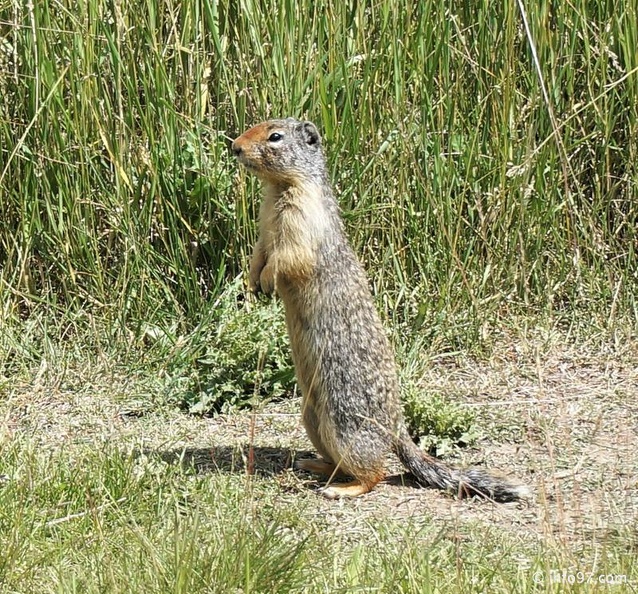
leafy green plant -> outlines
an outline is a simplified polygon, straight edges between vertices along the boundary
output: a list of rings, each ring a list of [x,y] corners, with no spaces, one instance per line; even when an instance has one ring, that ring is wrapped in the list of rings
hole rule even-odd
[[[408,429],[413,437],[417,439],[421,447],[436,455],[442,455],[450,452],[454,447],[471,445],[475,442],[479,434],[474,422],[474,416],[468,409],[451,403],[442,394],[422,394],[414,384],[409,383],[404,387],[403,395],[404,412]]]
[[[283,311],[280,303],[276,301],[267,304],[256,304],[245,300],[241,282],[237,281],[228,287],[221,297],[191,333],[174,339],[175,345],[165,364],[167,398],[194,412],[202,414],[227,409],[231,406],[245,406],[266,399],[279,398],[294,388],[294,375],[287,342]],[[160,332],[155,339],[166,340],[164,333]]]

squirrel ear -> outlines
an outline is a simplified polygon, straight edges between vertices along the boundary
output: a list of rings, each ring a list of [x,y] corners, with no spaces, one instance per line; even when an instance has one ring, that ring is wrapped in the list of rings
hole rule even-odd
[[[320,145],[320,136],[318,131],[315,125],[312,122],[306,121],[302,123],[301,129],[302,135],[306,144],[311,145]]]

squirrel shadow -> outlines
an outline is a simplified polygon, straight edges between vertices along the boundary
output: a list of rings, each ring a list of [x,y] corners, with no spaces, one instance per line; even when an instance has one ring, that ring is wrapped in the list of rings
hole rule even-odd
[[[215,445],[210,447],[188,448],[179,448],[163,451],[152,450],[142,452],[146,455],[158,457],[169,464],[180,464],[185,468],[193,468],[197,473],[218,472],[232,474],[248,472],[252,474],[269,477],[276,475],[291,467],[294,460],[300,456],[309,457],[313,454],[308,451],[301,451],[284,448],[253,446],[221,446]]]
[[[139,451],[138,454],[156,457],[169,464],[179,464],[186,468],[192,468],[198,473],[220,472],[228,474],[248,473],[263,477],[273,477],[289,469],[302,476],[312,476],[318,478],[318,482],[324,482],[323,478],[303,470],[294,468],[295,460],[316,457],[313,451],[285,448],[254,446],[212,446],[195,448],[176,448],[171,450],[159,451],[155,450]],[[389,474],[383,482],[387,484],[420,488],[418,483],[408,472],[396,474]],[[335,477],[334,482],[341,482],[349,479],[343,477]]]

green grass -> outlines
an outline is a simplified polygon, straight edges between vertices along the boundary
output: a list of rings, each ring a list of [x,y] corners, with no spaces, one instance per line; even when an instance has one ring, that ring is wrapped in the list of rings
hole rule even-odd
[[[0,388],[5,395],[16,383],[84,390],[81,369],[109,365],[142,379],[147,406],[212,410],[280,395],[293,387],[280,306],[244,302],[241,277],[255,237],[258,185],[241,173],[228,152],[229,140],[265,117],[290,115],[314,120],[322,131],[333,180],[352,242],[369,272],[377,302],[391,332],[407,386],[418,381],[431,355],[487,351],[504,335],[523,335],[535,327],[559,328],[568,340],[618,344],[634,338],[638,322],[638,12],[633,2],[608,1],[469,3],[453,7],[439,0],[397,3],[282,2],[186,0],[0,2]],[[533,568],[566,567],[572,553],[493,538],[485,549],[480,529],[466,540],[437,536],[436,529],[383,522],[374,532],[376,547],[347,543],[338,532],[324,534],[305,515],[301,504],[282,511],[273,491],[221,475],[202,477],[188,469],[158,464],[148,467],[116,450],[59,452],[39,447],[36,438],[3,441],[0,472],[11,477],[0,488],[0,592],[182,592],[355,591],[378,586],[381,591],[563,591],[557,586],[535,584],[512,560],[520,553]],[[457,410],[410,401],[412,422],[435,426],[442,440],[467,431],[471,421]],[[636,571],[620,538],[606,549],[609,573]]]
[[[399,520],[385,519],[353,526],[351,531],[338,531],[328,518],[309,516],[307,499],[312,493],[292,499],[278,494],[272,478],[226,474],[219,472],[199,473],[191,466],[165,462],[153,454],[142,456],[109,448],[44,451],[25,437],[1,445],[0,470],[4,480],[0,489],[0,592],[25,593],[115,593],[282,592],[525,592],[604,591],[595,587],[536,584],[533,577],[539,572],[547,576],[552,568],[581,567],[592,551],[585,549],[572,557],[559,549],[542,549],[537,542],[518,540],[482,526],[442,524],[425,516]],[[635,575],[635,556],[629,531],[597,551],[597,574]]]
[[[3,453],[3,469],[10,475],[0,495],[3,501],[2,524],[3,555],[0,570],[3,592],[232,592],[242,587],[249,591],[278,591],[279,584],[291,585],[300,582],[299,566],[303,561],[304,541],[285,535],[286,521],[277,518],[275,512],[263,514],[249,508],[250,502],[241,487],[223,476],[211,481],[156,460],[149,463],[107,448],[104,453],[86,451],[72,457],[65,451],[45,454],[8,448]]]
[[[541,3],[526,8],[532,39],[526,38],[518,5],[481,2],[450,11],[443,2],[408,3],[399,11],[385,1],[372,6],[281,2],[276,13],[260,2],[214,4],[191,0],[178,4],[150,0],[125,4],[82,2],[71,9],[46,1],[33,6],[5,2],[0,8],[3,36],[0,77],[1,108],[0,237],[4,320],[20,320],[43,305],[52,310],[83,310],[138,333],[142,323],[173,320],[190,327],[236,274],[243,269],[254,235],[256,185],[240,176],[227,151],[228,139],[268,116],[292,115],[314,119],[323,131],[333,176],[354,243],[370,271],[384,311],[427,332],[443,316],[454,320],[468,316],[472,332],[463,342],[475,341],[477,316],[557,316],[571,322],[584,310],[595,313],[604,327],[636,322],[637,128],[636,14],[634,5],[610,2]],[[530,48],[535,47],[550,103],[546,103]]]
[[[264,3],[146,2],[61,4],[44,0],[36,5],[0,2],[0,282],[2,315],[0,366],[6,374],[39,365],[47,346],[80,336],[92,352],[112,351],[121,356],[153,335],[192,341],[212,338],[200,329],[231,301],[224,297],[244,270],[254,240],[258,185],[242,174],[228,152],[229,140],[252,124],[270,116],[292,115],[314,119],[322,129],[333,178],[352,240],[366,267],[383,314],[402,343],[434,352],[488,348],[501,326],[562,325],[573,339],[634,334],[637,324],[638,114],[635,6],[616,2],[543,3],[527,6],[528,37],[518,4],[481,2],[451,10],[443,2],[406,3],[401,11],[389,3],[320,5],[283,1],[275,12]],[[39,328],[42,337],[29,351],[21,337]],[[197,356],[208,347],[197,341],[185,347]]]

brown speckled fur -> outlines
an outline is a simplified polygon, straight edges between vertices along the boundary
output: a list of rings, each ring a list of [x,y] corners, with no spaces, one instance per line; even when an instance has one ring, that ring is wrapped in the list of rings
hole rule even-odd
[[[348,242],[328,177],[319,134],[314,124],[289,118],[264,122],[250,129],[234,141],[232,149],[240,162],[263,181],[264,196],[260,210],[260,232],[251,262],[249,282],[251,290],[278,294],[283,300],[296,375],[302,396],[302,418],[309,437],[323,460],[301,460],[299,466],[311,471],[331,475],[339,473],[352,476],[356,480],[345,485],[331,485],[323,489],[323,494],[330,498],[359,495],[372,489],[385,475],[385,457],[390,452],[395,452],[420,483],[462,494],[478,494],[499,500],[515,499],[525,495],[525,489],[477,469],[456,470],[425,454],[411,441],[404,424],[394,357],[373,302],[364,271]]]

